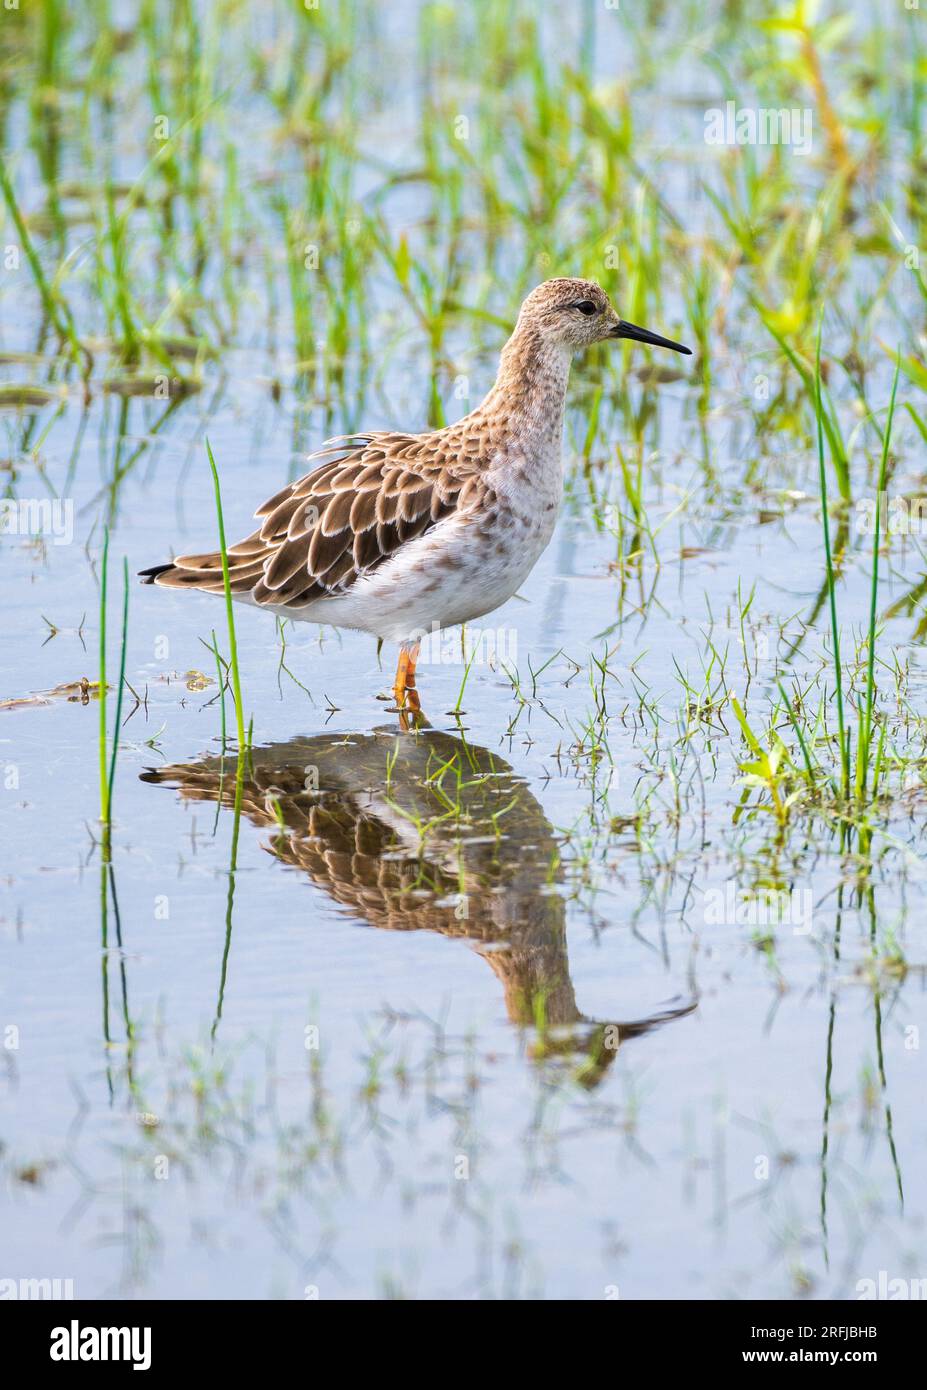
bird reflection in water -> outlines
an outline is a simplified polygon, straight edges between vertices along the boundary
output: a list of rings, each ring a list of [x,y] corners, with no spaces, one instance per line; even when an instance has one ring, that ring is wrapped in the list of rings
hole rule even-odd
[[[633,1021],[588,1019],[577,1006],[567,955],[566,912],[558,840],[537,798],[506,762],[489,751],[446,732],[424,729],[412,736],[385,729],[362,735],[301,737],[251,750],[240,788],[240,811],[254,824],[273,829],[265,848],[282,862],[300,869],[354,919],[388,931],[428,930],[470,941],[501,981],[509,1020],[532,1031],[531,1054],[540,1059],[557,1057],[575,1063],[577,1080],[590,1087],[599,1082],[624,1042],[694,1010],[692,999]],[[177,786],[185,800],[217,802],[233,809],[239,792],[235,758],[212,757],[149,771],[142,780]]]

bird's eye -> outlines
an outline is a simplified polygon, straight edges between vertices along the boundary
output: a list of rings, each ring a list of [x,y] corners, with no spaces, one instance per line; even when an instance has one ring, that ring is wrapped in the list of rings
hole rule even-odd
[[[597,306],[591,301],[585,300],[577,303],[573,306],[586,316],[591,316],[598,312]]]

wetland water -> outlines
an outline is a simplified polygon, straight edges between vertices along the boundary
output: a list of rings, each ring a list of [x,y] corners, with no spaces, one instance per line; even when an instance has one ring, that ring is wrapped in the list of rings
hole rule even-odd
[[[242,1298],[858,1298],[861,1280],[918,1280],[925,1269],[924,920],[925,557],[918,527],[897,525],[881,546],[875,672],[879,797],[840,798],[834,673],[813,404],[789,352],[809,364],[822,303],[824,376],[846,463],[826,457],[851,749],[865,687],[874,501],[896,344],[902,355],[886,508],[924,491],[924,283],[905,261],[927,204],[914,75],[924,20],[893,5],[857,11],[853,28],[804,36],[827,53],[828,92],[747,6],[656,7],[650,18],[577,6],[576,23],[527,5],[326,7],[152,3],[74,12],[54,2],[3,15],[4,270],[0,280],[0,484],[8,504],[0,543],[5,631],[0,717],[0,1095],[0,1278],[72,1279],[76,1297]],[[403,735],[387,701],[394,654],[369,639],[235,610],[244,707],[254,735],[238,798],[231,694],[225,756],[212,635],[229,652],[222,600],[131,585],[109,864],[101,851],[99,764],[97,680],[102,539],[109,528],[108,718],[114,728],[123,573],[217,544],[207,435],[219,466],[229,539],[326,437],[361,427],[421,430],[463,414],[483,396],[523,294],[547,275],[593,275],[626,315],[697,349],[684,361],[607,344],[574,364],[565,438],[567,494],[554,540],[518,596],[489,618],[468,674],[454,633],[418,668],[428,729]],[[708,52],[728,67],[740,105],[813,108],[812,151],[706,145],[704,113],[729,95]],[[816,770],[804,783],[798,729]]]

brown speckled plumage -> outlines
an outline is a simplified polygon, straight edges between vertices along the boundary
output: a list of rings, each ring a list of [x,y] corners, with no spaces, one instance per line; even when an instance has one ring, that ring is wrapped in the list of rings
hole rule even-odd
[[[515,593],[551,537],[562,490],[561,438],[570,361],[573,354],[602,339],[642,334],[619,320],[601,287],[588,280],[559,278],[542,283],[524,302],[513,334],[503,349],[496,382],[482,403],[461,421],[423,435],[375,431],[330,441],[309,458],[312,470],[274,495],[255,514],[261,526],[229,549],[231,591],[235,597],[293,617],[368,631],[397,642],[413,655],[408,672],[414,677],[414,649],[423,632],[461,623],[491,611]],[[186,555],[142,573],[149,584],[221,593],[224,586],[219,552]]]
[[[233,594],[247,593],[260,606],[297,608],[347,590],[361,574],[373,572],[400,548],[455,511],[478,510],[484,499],[476,465],[469,465],[466,452],[454,453],[451,439],[442,450],[422,447],[431,437],[376,433],[331,441],[309,459],[318,466],[267,500],[255,514],[262,523],[251,535],[229,548],[230,581]],[[189,586],[215,592],[224,590],[220,554],[178,556],[171,569],[156,576],[156,583],[170,587]],[[446,449],[455,464],[450,468],[444,457]]]

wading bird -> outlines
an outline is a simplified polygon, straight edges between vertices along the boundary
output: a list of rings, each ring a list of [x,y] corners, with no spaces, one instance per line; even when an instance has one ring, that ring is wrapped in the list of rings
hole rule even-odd
[[[400,645],[394,692],[398,709],[419,710],[415,671],[421,636],[489,614],[516,593],[552,537],[562,493],[561,439],[568,378],[572,355],[600,341],[624,338],[689,354],[691,349],[622,320],[596,282],[558,277],[542,283],[523,302],[513,334],[503,348],[496,381],[481,405],[456,423],[431,433],[370,432],[333,439],[308,458],[312,471],[279,491],[258,509],[259,529],[228,549],[231,595],[284,617],[361,630]],[[141,572],[144,581],[166,587],[224,592],[220,552],[188,555]]]

